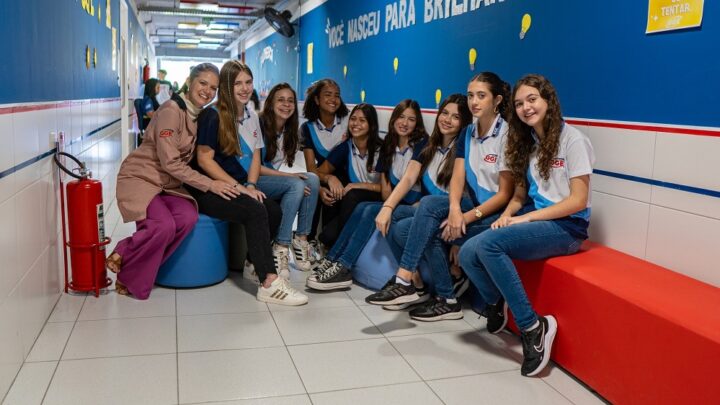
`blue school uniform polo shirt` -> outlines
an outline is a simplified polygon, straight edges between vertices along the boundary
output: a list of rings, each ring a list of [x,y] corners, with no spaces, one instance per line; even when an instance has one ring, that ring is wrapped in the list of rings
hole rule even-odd
[[[313,150],[317,163],[318,167],[328,158],[330,151],[342,142],[347,131],[348,123],[348,115],[342,118],[336,117],[334,123],[331,127],[325,127],[320,120],[312,122],[307,121],[300,127],[301,142],[303,149],[309,149]]]
[[[447,195],[448,191],[447,187],[443,186],[438,183],[438,176],[451,149],[456,147],[457,136],[447,147],[437,147],[437,149],[433,155],[432,159],[422,175],[421,182],[422,195]]]
[[[527,172],[528,188],[528,194],[532,200],[535,209],[542,209],[555,204],[570,196],[570,179],[576,177],[592,174],[595,159],[593,148],[588,137],[573,126],[564,123],[559,140],[557,156],[553,159],[548,181],[542,179],[537,168],[538,160],[538,149],[536,145],[531,153]],[[586,239],[591,209],[591,193],[588,193],[586,208],[565,218],[556,219],[557,223],[576,238]],[[532,135],[537,144],[538,140],[537,136],[533,130]],[[589,191],[593,188],[589,187]]]
[[[214,149],[214,160],[224,171],[238,182],[243,183],[247,182],[248,173],[235,156],[224,154],[218,142],[219,116],[218,110],[214,106],[205,109],[198,118],[197,141],[198,145],[203,145]]]
[[[427,139],[423,139],[413,145],[408,145],[402,150],[397,146],[393,156],[391,167],[389,171],[389,181],[392,187],[395,188],[405,173],[409,164],[412,160],[419,161],[419,155],[427,143]],[[402,199],[402,203],[407,204],[413,204],[421,199],[423,195],[419,184],[415,184]],[[382,173],[386,170],[383,165],[379,160],[376,169],[377,172]]]
[[[370,153],[360,154],[350,138],[337,146],[331,151],[327,158],[328,162],[335,168],[335,173],[340,174],[340,178],[346,178],[352,183],[379,183],[379,174],[376,170],[368,171],[367,166],[367,162]],[[375,160],[379,159],[380,149],[375,152]]]
[[[282,165],[285,161],[285,154],[283,148],[283,143],[284,135],[282,132],[277,135],[276,142],[276,154],[272,160],[267,160],[267,150],[264,146],[261,151],[262,164],[266,167],[272,169],[279,170]],[[265,144],[270,140],[264,139]]]
[[[477,125],[473,124],[469,125],[462,134],[457,147],[456,158],[463,158],[465,162],[466,188],[475,206],[482,204],[499,191],[499,171],[507,171],[504,162],[504,154],[507,138],[508,126],[499,113],[483,137],[479,137]]]
[[[238,119],[237,124],[238,136],[242,152],[242,156],[237,156],[236,158],[245,171],[249,173],[252,162],[253,154],[255,150],[264,148],[264,143],[259,118],[256,112],[250,109],[246,106],[242,117]]]

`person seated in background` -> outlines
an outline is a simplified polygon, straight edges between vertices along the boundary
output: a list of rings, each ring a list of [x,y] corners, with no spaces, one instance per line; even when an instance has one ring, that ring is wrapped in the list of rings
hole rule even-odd
[[[160,104],[157,99],[157,95],[160,90],[160,85],[158,79],[152,78],[145,83],[144,94],[141,105],[142,107],[142,114],[141,121],[142,125],[141,129],[144,131],[148,126],[155,112],[160,106]]]

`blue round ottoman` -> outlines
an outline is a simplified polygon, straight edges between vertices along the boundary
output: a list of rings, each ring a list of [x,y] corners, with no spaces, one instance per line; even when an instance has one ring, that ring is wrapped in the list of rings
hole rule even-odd
[[[354,280],[367,288],[374,290],[380,290],[391,277],[395,275],[398,267],[397,261],[393,254],[391,249],[384,237],[380,233],[379,231],[375,230],[363,249],[351,271]]]
[[[156,284],[167,287],[186,288],[207,286],[221,282],[228,276],[228,223],[205,215],[200,214],[198,222],[190,233],[166,262],[160,268],[156,280]]]
[[[360,284],[372,290],[380,290],[388,281],[392,277],[394,277],[398,268],[398,263],[386,239],[376,229],[362,251],[351,271],[354,280]],[[434,293],[432,278],[432,271],[424,258],[421,259],[418,267],[421,277],[431,293]]]

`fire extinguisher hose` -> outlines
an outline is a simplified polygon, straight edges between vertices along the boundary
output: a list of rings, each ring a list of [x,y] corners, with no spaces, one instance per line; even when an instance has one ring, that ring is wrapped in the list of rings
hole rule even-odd
[[[63,171],[67,174],[77,179],[81,179],[85,177],[77,174],[72,171],[67,169],[59,160],[59,156],[64,156],[69,158],[75,162],[81,168],[81,173],[85,173],[85,164],[78,159],[74,156],[68,153],[64,152],[57,152],[54,156],[54,160],[57,166]]]

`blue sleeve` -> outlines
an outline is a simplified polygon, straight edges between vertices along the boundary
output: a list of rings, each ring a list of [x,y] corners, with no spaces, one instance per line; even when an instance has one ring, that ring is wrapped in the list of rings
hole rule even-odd
[[[385,170],[385,168],[383,164],[383,161],[379,155],[377,158],[377,162],[375,167],[375,171],[378,173],[383,173]]]
[[[412,160],[419,162],[420,162],[420,156],[423,150],[427,145],[428,144],[428,140],[429,139],[425,138],[413,146],[413,153]]]
[[[468,127],[462,129],[455,143],[456,153],[456,158],[461,158],[466,159],[465,152],[465,147],[468,134],[472,132],[468,130],[472,127],[468,126]]]
[[[200,115],[198,118],[197,135],[198,139],[197,141],[198,145],[204,145],[210,147],[217,152],[219,147],[218,142],[219,117],[217,111],[212,108],[206,108]]]
[[[301,125],[300,130],[300,143],[301,149],[307,148],[312,150],[317,155],[314,143],[308,127],[311,124],[308,122],[306,122]]]
[[[145,96],[143,99],[143,113],[146,114],[149,112],[155,111],[154,110],[152,100],[150,97]]]
[[[336,172],[340,172],[345,173],[347,170],[348,159],[349,153],[349,141],[341,143],[331,150],[326,160],[334,167]]]

